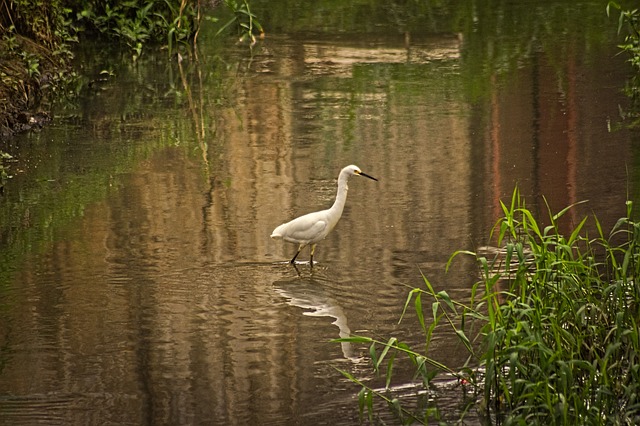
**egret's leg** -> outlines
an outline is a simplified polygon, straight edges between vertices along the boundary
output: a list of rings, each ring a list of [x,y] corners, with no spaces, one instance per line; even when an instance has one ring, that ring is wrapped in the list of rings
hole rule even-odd
[[[313,258],[316,246],[317,246],[317,244],[313,244],[311,245],[310,258],[310,267],[313,267]]]
[[[297,257],[300,253],[301,251],[305,246],[305,244],[300,244],[296,254],[294,256],[289,263],[294,264]]]

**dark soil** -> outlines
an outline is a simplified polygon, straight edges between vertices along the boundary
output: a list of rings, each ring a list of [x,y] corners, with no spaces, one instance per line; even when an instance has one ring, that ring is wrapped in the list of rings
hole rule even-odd
[[[4,40],[0,40],[0,138],[5,139],[16,133],[41,127],[50,119],[50,106],[60,88],[61,79],[54,77],[64,75],[62,67],[53,57],[47,49],[24,38],[16,38],[11,46]]]

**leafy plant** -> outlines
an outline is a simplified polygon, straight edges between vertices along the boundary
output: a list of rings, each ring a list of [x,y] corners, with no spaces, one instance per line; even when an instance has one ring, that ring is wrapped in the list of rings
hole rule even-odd
[[[480,365],[485,370],[484,399],[489,410],[493,409],[497,419],[507,423],[527,421],[573,424],[635,423],[640,415],[640,405],[636,395],[640,384],[638,326],[640,315],[639,251],[640,225],[632,220],[632,201],[627,203],[627,216],[619,220],[609,235],[605,235],[599,222],[595,219],[598,236],[592,240],[581,234],[587,219],[582,219],[567,238],[559,232],[558,222],[570,207],[556,214],[549,213],[550,226],[540,227],[515,190],[509,206],[501,204],[505,216],[497,225],[499,246],[505,246],[504,257],[491,261],[479,256],[483,279],[474,287],[474,294],[481,290],[484,294],[474,309],[474,317],[487,321],[482,330],[483,348]],[[617,245],[612,242],[620,238],[624,241]],[[486,314],[479,314],[480,308],[486,308]]]
[[[264,34],[264,31],[261,25],[257,20],[255,15],[251,12],[249,4],[247,0],[242,0],[241,4],[234,0],[224,0],[225,3],[228,9],[232,11],[233,17],[222,26],[216,34],[216,36],[220,34],[233,24],[237,25],[238,31],[240,35],[239,40],[241,42],[249,41],[252,47],[256,42],[256,35],[261,38]]]
[[[364,410],[367,409],[367,416],[370,423],[374,423],[374,407],[373,400],[375,396],[384,401],[402,424],[427,424],[432,420],[440,421],[442,417],[435,398],[432,394],[426,393],[427,402],[419,405],[418,410],[414,410],[402,405],[401,400],[393,395],[391,388],[396,357],[400,355],[407,356],[415,370],[414,379],[420,379],[420,384],[424,389],[429,390],[436,376],[443,373],[464,385],[468,384],[477,389],[475,370],[469,367],[469,363],[475,356],[472,345],[465,331],[465,321],[469,308],[451,299],[446,291],[436,292],[427,278],[422,275],[426,289],[416,288],[411,290],[406,300],[400,322],[403,319],[409,308],[413,306],[425,339],[424,352],[414,350],[407,344],[394,337],[385,342],[365,336],[354,336],[333,340],[337,342],[346,342],[369,345],[368,353],[372,363],[374,371],[378,376],[384,373],[385,381],[384,391],[376,390],[346,371],[338,370],[348,379],[362,387],[358,395],[359,402],[360,418],[364,420]],[[463,368],[455,370],[427,355],[436,327],[443,321],[452,329],[471,356]],[[423,296],[432,299],[431,308],[432,314],[431,323],[424,315]],[[457,319],[464,320],[460,327],[455,324]],[[461,417],[465,414],[466,410],[462,410]]]
[[[499,249],[490,251],[491,255],[462,251],[453,254],[447,266],[459,255],[471,255],[478,261],[481,279],[473,285],[469,304],[452,301],[445,292],[435,292],[428,280],[424,280],[426,289],[412,289],[405,305],[405,311],[412,301],[426,342],[425,351],[421,356],[392,340],[383,345],[383,353],[379,354],[372,343],[369,352],[375,371],[379,370],[381,358],[388,358],[386,388],[390,383],[396,353],[407,353],[411,359],[426,360],[415,365],[431,365],[434,374],[422,382],[426,388],[437,374],[447,373],[473,387],[478,396],[476,406],[486,419],[498,424],[637,424],[640,419],[640,225],[633,217],[633,203],[628,200],[626,216],[617,221],[610,234],[605,234],[598,220],[594,218],[595,238],[589,238],[585,230],[586,217],[566,236],[560,232],[558,223],[572,206],[554,214],[548,209],[548,226],[538,223],[515,189],[510,204],[501,203],[504,216],[493,229]],[[438,325],[444,321],[457,336],[469,354],[468,362],[457,373],[442,365],[428,362],[429,344]],[[383,394],[372,392],[363,382],[345,374],[351,380],[362,386],[360,406],[372,410],[371,398]],[[423,299],[426,295],[432,300],[430,322],[424,314]],[[429,422],[426,413],[411,413],[411,421]],[[354,337],[348,341],[369,343],[366,338]],[[440,418],[436,407],[429,412],[433,419]],[[419,366],[415,377],[423,377]]]
[[[201,1],[173,0],[130,0],[125,2],[85,0],[81,9],[77,13],[78,22],[84,22],[90,27],[105,35],[119,39],[134,52],[134,59],[139,58],[145,46],[151,43],[161,43],[165,41],[171,55],[179,45],[188,48],[192,42],[195,44],[203,15]],[[238,3],[234,0],[225,0],[224,3],[234,16],[218,31],[219,35],[234,23],[242,34],[240,40],[249,40],[255,44],[256,34],[262,34],[262,28],[251,11],[247,0]],[[218,20],[211,15],[205,19]]]
[[[134,53],[134,59],[139,58],[142,53],[143,47],[150,42],[159,42],[166,39],[171,54],[175,44],[180,43],[186,44],[197,31],[199,24],[199,2],[192,2],[173,0],[132,0],[124,2],[109,2],[87,1],[77,15],[79,22],[84,21],[101,33],[119,39],[129,47]]]

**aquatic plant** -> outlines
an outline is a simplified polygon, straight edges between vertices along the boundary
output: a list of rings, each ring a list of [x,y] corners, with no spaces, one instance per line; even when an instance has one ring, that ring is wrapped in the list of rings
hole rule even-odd
[[[462,251],[453,254],[447,265],[448,270],[459,255],[473,256],[479,265],[480,279],[472,286],[471,299],[465,304],[451,300],[445,291],[436,292],[425,276],[425,288],[412,289],[405,304],[405,312],[412,302],[425,338],[425,351],[420,353],[393,339],[383,343],[356,336],[342,340],[370,344],[369,355],[376,371],[386,368],[386,389],[390,386],[397,354],[406,353],[414,364],[425,388],[429,388],[437,374],[448,373],[473,391],[476,398],[472,404],[487,421],[498,424],[637,424],[640,420],[640,224],[633,216],[633,202],[627,201],[626,216],[618,220],[610,233],[606,234],[597,218],[593,218],[594,238],[589,238],[585,229],[588,218],[582,219],[567,237],[560,232],[558,222],[572,206],[554,214],[549,209],[548,226],[543,226],[535,219],[516,188],[509,204],[501,203],[504,217],[499,220],[492,231],[500,248],[491,255]],[[429,345],[440,323],[447,325],[459,338],[469,355],[467,363],[455,373],[451,368],[430,361]],[[442,414],[436,405],[420,412],[411,411],[382,391],[372,389],[349,373],[343,374],[362,387],[360,398],[361,413],[367,408],[371,420],[375,396],[385,399],[405,424],[439,419]],[[431,320],[427,321],[425,297],[431,298]],[[471,410],[467,406],[459,415],[464,416]]]

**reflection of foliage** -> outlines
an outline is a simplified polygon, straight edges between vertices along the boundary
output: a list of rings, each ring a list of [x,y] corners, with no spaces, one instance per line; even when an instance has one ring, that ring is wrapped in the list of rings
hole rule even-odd
[[[253,9],[263,22],[268,22],[272,32],[353,34],[370,33],[397,34],[409,42],[432,35],[457,34],[461,41],[461,57],[464,65],[461,69],[468,92],[473,99],[485,95],[490,91],[492,78],[508,78],[526,61],[539,52],[544,52],[553,66],[561,67],[571,55],[579,54],[579,49],[595,49],[609,45],[614,29],[608,30],[607,18],[598,3],[580,2],[528,2],[408,1],[394,0],[385,2],[328,0],[310,3],[304,8],[295,7],[293,0],[275,2],[267,0],[253,0]]]
[[[210,112],[212,105],[223,105],[227,102],[224,84],[228,84],[227,64],[204,57],[199,61],[183,61],[182,66],[186,67],[184,83],[178,71],[179,61],[168,61],[164,52],[147,52],[134,64],[127,53],[116,47],[93,43],[77,51],[77,60],[85,65],[84,75],[97,75],[106,69],[118,79],[106,78],[89,83],[82,77],[78,78],[82,94],[75,100],[80,104],[76,109],[70,104],[59,110],[62,123],[66,124],[49,128],[46,133],[36,132],[26,137],[32,142],[10,147],[15,160],[0,153],[0,189],[4,172],[15,177],[2,196],[0,206],[0,244],[7,250],[0,250],[0,265],[18,265],[30,254],[46,248],[55,240],[59,231],[76,222],[86,207],[103,199],[115,188],[120,187],[130,171],[160,151],[171,149],[190,157],[196,155],[197,127],[213,132],[216,124],[210,113],[202,114],[203,123],[186,120],[183,113],[188,105],[188,85],[197,101],[203,97],[201,109]],[[10,266],[0,273],[0,287],[8,280]],[[219,46],[208,45],[213,57]],[[77,148],[89,139],[91,148]],[[216,152],[216,147],[211,143],[207,152]],[[28,164],[39,164],[31,169]]]
[[[2,194],[2,190],[6,182],[11,176],[9,175],[8,166],[5,166],[5,161],[9,161],[13,159],[13,158],[10,154],[0,151],[0,194]]]
[[[628,60],[634,70],[634,74],[627,85],[626,91],[632,101],[632,106],[633,112],[626,113],[628,117],[635,117],[632,127],[640,125],[640,31],[640,12],[638,9],[628,10],[623,9],[620,5],[614,2],[609,2],[607,9],[607,14],[610,15],[610,9],[615,8],[620,12],[619,16],[618,33],[621,33],[624,26],[628,28],[624,41],[619,47],[630,56]]]
[[[506,79],[513,78],[515,70],[543,51],[546,59],[555,68],[565,67],[568,59],[582,54],[581,50],[595,50],[610,43],[611,32],[603,31],[607,26],[607,20],[597,4],[578,2],[562,2],[554,6],[547,3],[518,2],[507,7],[501,2],[482,2],[459,10],[455,27],[464,36],[465,44],[462,54],[465,65],[462,71],[470,74],[464,80],[470,85],[469,92],[474,96],[482,95],[492,88],[486,83],[492,79]],[[567,82],[559,81],[561,87]],[[564,71],[557,74],[564,75]]]
[[[356,1],[329,0],[310,2],[303,8],[295,0],[287,0],[275,2],[267,0],[252,0],[252,6],[258,16],[264,21],[268,21],[272,32],[295,32],[349,33],[396,32],[401,35],[406,32],[417,33],[431,32],[433,33],[449,31],[452,16],[456,6],[444,1],[405,1],[401,0],[381,1],[355,0]]]

